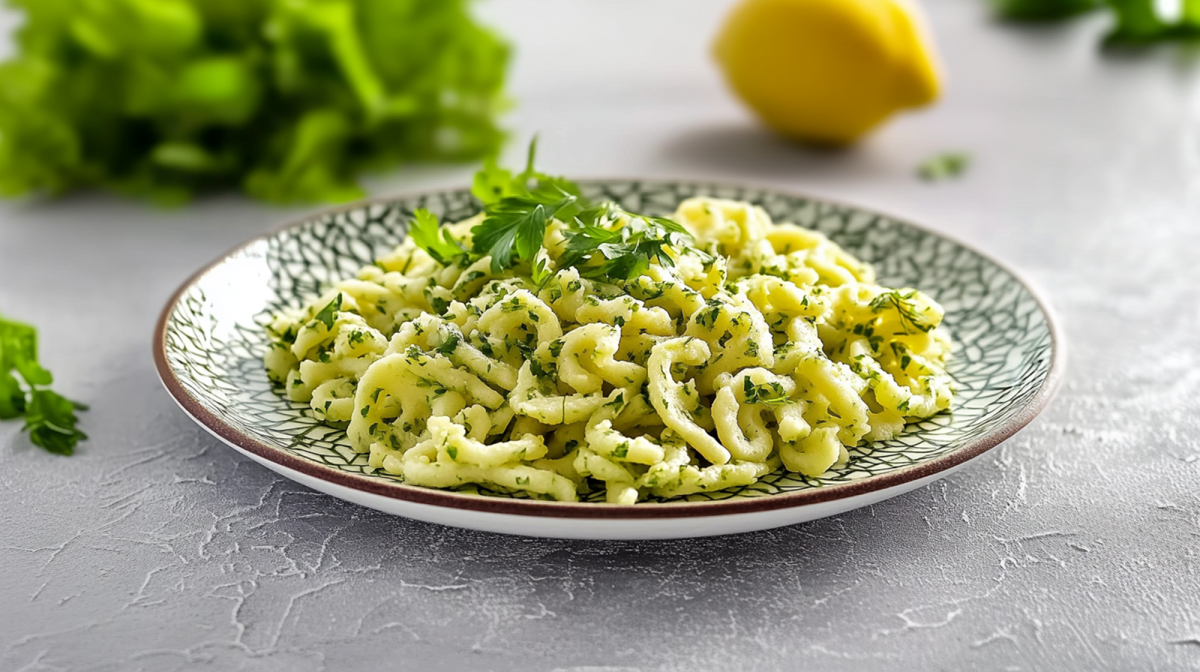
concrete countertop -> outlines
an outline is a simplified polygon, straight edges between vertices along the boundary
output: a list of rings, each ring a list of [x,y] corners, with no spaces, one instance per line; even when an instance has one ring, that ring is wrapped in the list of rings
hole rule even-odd
[[[1008,261],[1044,290],[1066,328],[1070,356],[1067,381],[1054,404],[1027,429],[966,469],[931,486],[862,510],[812,523],[735,537],[663,542],[576,542],[507,537],[412,522],[347,504],[292,483],[226,448],[187,419],[161,388],[150,359],[150,334],[165,300],[186,277],[226,249],[297,214],[226,195],[169,212],[101,196],[0,203],[0,310],[41,327],[44,359],[64,393],[92,404],[83,424],[91,438],[72,459],[52,456],[30,446],[15,422],[0,427],[0,670],[642,670],[1200,670],[1200,73],[1194,56],[1169,48],[1142,55],[1103,55],[1096,46],[1106,21],[1098,16],[1060,27],[1016,28],[991,22],[983,0],[926,0],[947,68],[949,89],[937,108],[901,118],[852,152],[812,152],[781,143],[759,130],[724,90],[708,55],[709,42],[730,2],[494,1],[480,8],[520,48],[512,79],[515,160],[532,132],[542,133],[542,165],[573,176],[699,177],[774,186],[855,203],[924,222]],[[370,182],[374,194],[464,185],[473,169],[466,167],[405,169]],[[930,186],[913,177],[917,163],[946,149],[968,151],[974,163],[962,180]]]

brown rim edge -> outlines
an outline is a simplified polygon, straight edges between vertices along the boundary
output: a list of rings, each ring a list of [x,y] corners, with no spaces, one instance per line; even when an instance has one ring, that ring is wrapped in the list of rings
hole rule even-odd
[[[690,184],[702,187],[740,188],[847,207],[896,221],[949,241],[991,262],[1014,278],[1036,301],[1047,323],[1051,338],[1051,362],[1045,378],[1028,404],[998,428],[945,456],[903,469],[849,483],[815,488],[798,492],[732,500],[614,505],[497,498],[424,488],[336,470],[249,437],[223,421],[188,393],[166,360],[166,332],[168,320],[184,292],[214,268],[241,251],[284,230],[302,226],[316,218],[423,194],[460,192],[464,189],[436,190],[374,198],[320,211],[284,224],[231,249],[189,277],[171,296],[157,320],[152,351],[158,375],[169,393],[187,414],[224,441],[273,463],[329,483],[393,499],[485,513],[543,517],[586,519],[647,519],[686,518],[753,513],[831,501],[884,490],[945,471],[976,458],[1020,431],[1047,407],[1060,386],[1066,366],[1065,339],[1046,300],[1032,284],[1008,266],[971,245],[924,226],[866,208],[767,187],[711,183],[696,180],[624,179],[613,180],[597,179],[581,180],[582,185],[596,185],[615,182]]]

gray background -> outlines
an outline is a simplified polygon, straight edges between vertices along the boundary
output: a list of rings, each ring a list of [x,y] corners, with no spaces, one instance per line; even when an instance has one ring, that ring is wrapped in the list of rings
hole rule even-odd
[[[728,178],[846,200],[922,221],[1008,260],[1044,289],[1063,322],[1071,350],[1067,381],[1055,403],[1026,430],[954,477],[867,509],[804,525],[735,537],[665,542],[567,542],[497,536],[408,521],[353,506],[290,483],[224,447],[190,422],[161,389],[149,358],[153,322],[171,291],[202,263],[292,215],[229,196],[166,212],[100,196],[0,204],[0,309],[42,327],[45,359],[65,393],[93,404],[84,425],[93,438],[70,460],[33,449],[12,422],[0,429],[0,670],[314,670],[385,669],[541,670],[896,669],[961,670],[1200,670],[1200,157],[1199,62],[1172,47],[1144,56],[1101,56],[1095,46],[1106,22],[1100,16],[1065,27],[1021,29],[993,24],[981,0],[927,0],[948,73],[948,94],[936,108],[900,119],[853,151],[829,154],[794,148],[760,132],[725,92],[707,51],[728,2],[488,2],[484,13],[520,46],[512,79],[514,159],[531,132],[542,132],[544,165],[571,175]],[[374,193],[462,185],[471,167],[410,169],[371,182]],[[961,181],[929,186],[912,177],[915,164],[942,150],[969,150],[976,162]]]

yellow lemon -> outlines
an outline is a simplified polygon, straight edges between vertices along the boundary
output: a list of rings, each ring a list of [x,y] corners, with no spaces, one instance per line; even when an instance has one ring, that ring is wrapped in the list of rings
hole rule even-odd
[[[896,111],[925,105],[938,98],[939,77],[931,42],[924,29],[918,8],[907,0],[745,0],[730,14],[716,44],[716,56],[732,88],[768,125],[786,136],[817,143],[844,144],[857,140]]]

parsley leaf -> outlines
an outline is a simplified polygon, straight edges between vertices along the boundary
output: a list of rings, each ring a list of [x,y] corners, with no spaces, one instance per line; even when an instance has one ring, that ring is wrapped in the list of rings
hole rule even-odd
[[[322,310],[318,312],[314,319],[318,322],[325,324],[327,330],[332,330],[336,319],[337,313],[341,310],[343,298],[343,294],[339,293],[334,300],[325,306]]]
[[[78,420],[75,410],[86,410],[86,406],[69,400],[45,388],[53,382],[53,376],[38,362],[37,332],[32,326],[0,317],[0,419],[12,419],[25,416],[24,430],[29,432],[33,443],[53,453],[70,456],[79,441],[88,437],[76,428]]]
[[[760,404],[770,406],[781,406],[793,403],[780,383],[772,382],[761,385],[755,385],[747,375],[744,379],[743,391],[747,404]]]
[[[460,341],[458,335],[452,333],[447,337],[443,343],[436,348],[437,352],[443,355],[451,355],[457,348]]]
[[[576,198],[552,187],[527,196],[511,196],[503,199],[486,209],[487,215],[483,222],[472,229],[475,254],[492,256],[492,273],[498,273],[512,265],[514,248],[518,259],[530,261],[541,248],[547,224],[563,208],[575,202]]]
[[[413,212],[413,219],[410,225],[409,233],[415,244],[426,252],[439,263],[445,266],[449,265],[454,258],[464,254],[465,250],[456,238],[455,239],[448,229],[440,228],[438,218],[426,209],[422,208]]]
[[[475,173],[471,190],[473,195],[486,206],[496,202],[506,196],[511,195],[510,190],[513,183],[513,176],[511,171],[502,168],[497,165],[495,156],[486,159],[483,168]]]
[[[1002,19],[1017,21],[1051,21],[1071,17],[1097,8],[1102,5],[1102,0],[991,0],[997,15]]]
[[[546,256],[538,256],[535,263],[531,266],[531,279],[540,291],[554,276],[554,272],[549,268]]]
[[[87,438],[86,434],[76,428],[78,420],[75,410],[87,410],[87,406],[71,401],[49,390],[35,390],[31,392],[29,404],[26,410],[24,430],[29,431],[32,442],[52,453],[71,456],[78,442]]]
[[[902,327],[906,334],[913,333],[909,331],[910,327],[921,332],[928,332],[933,329],[935,325],[929,322],[926,318],[914,305],[915,290],[910,290],[904,294],[898,288],[881,293],[868,304],[873,313],[880,313],[890,308],[896,311]]]
[[[491,255],[493,274],[515,265],[514,259],[531,263],[531,278],[542,287],[549,269],[537,260],[549,223],[556,218],[565,224],[566,249],[558,264],[559,268],[575,266],[585,277],[613,281],[633,279],[645,273],[652,262],[671,268],[676,264],[666,248],[697,254],[710,261],[706,253],[691,247],[692,238],[683,226],[667,218],[638,215],[626,212],[610,201],[595,206],[582,196],[579,186],[564,178],[547,175],[535,169],[537,138],[530,143],[527,164],[523,172],[515,175],[499,167],[491,160],[476,174],[472,192],[485,206],[485,219],[472,229],[472,252],[478,256]]]
[[[473,252],[478,255],[490,255],[492,272],[497,273],[513,265],[513,252],[521,261],[532,261],[542,246],[547,224],[555,217],[563,218],[571,216],[578,211],[582,199],[578,186],[564,178],[549,176],[534,169],[537,138],[531,142],[525,171],[513,177],[510,172],[499,168],[490,160],[476,176],[472,192],[485,206],[485,220],[472,229]]]
[[[577,267],[584,277],[615,280],[632,280],[644,274],[652,261],[664,267],[675,267],[675,262],[667,252],[668,247],[699,252],[689,246],[693,239],[681,225],[665,218],[640,216],[624,212],[609,203],[600,212],[585,211],[566,230],[567,245],[562,261],[563,265]],[[622,216],[628,217],[624,225],[608,228],[617,224]],[[584,220],[593,217],[590,223]]]
[[[970,163],[970,155],[960,152],[947,152],[929,158],[919,166],[918,173],[921,178],[930,182],[944,181],[959,177],[966,171]]]

